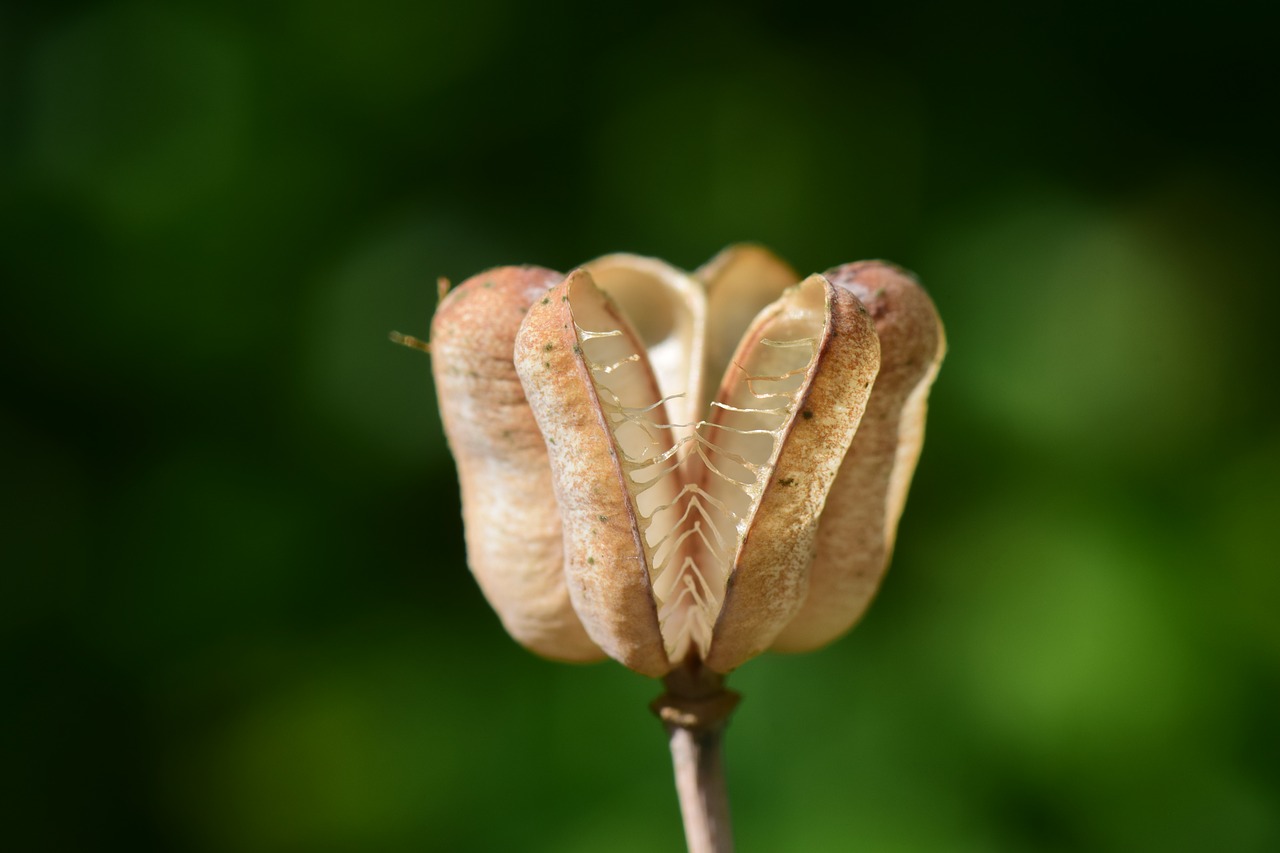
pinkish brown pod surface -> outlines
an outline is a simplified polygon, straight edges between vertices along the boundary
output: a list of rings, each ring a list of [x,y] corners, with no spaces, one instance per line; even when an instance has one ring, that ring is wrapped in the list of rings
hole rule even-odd
[[[511,636],[542,656],[588,661],[607,655],[644,674],[658,678],[691,661],[723,674],[768,649],[797,652],[823,646],[849,629],[865,610],[885,570],[922,441],[926,399],[946,345],[933,303],[911,277],[887,264],[863,261],[802,279],[761,248],[731,247],[692,275],[653,259],[613,254],[562,276],[543,269],[507,267],[474,277],[447,295],[433,321],[431,348],[446,434],[459,468],[470,566]]]

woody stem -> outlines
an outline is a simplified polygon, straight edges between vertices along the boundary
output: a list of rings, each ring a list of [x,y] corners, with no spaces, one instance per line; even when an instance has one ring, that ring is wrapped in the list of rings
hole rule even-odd
[[[650,705],[667,728],[675,775],[676,785],[689,853],[732,853],[733,843],[722,756],[723,731],[740,696],[723,688],[723,677],[693,661],[678,668],[664,679],[668,691]]]

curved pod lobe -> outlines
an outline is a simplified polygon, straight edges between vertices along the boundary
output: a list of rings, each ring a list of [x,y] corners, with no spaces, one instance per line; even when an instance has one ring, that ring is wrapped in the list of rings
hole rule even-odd
[[[702,285],[687,274],[658,259],[620,253],[601,257],[582,266],[597,285],[627,318],[643,346],[654,377],[665,401],[665,409],[673,423],[690,424],[697,419],[702,402],[705,327],[708,321],[706,299]]]
[[[550,451],[555,498],[564,524],[564,572],[573,604],[592,640],[614,659],[643,674],[660,678],[673,668],[664,649],[640,525],[633,502],[634,487],[624,470],[627,442],[647,442],[655,437],[643,432],[616,440],[592,374],[605,373],[611,384],[600,386],[620,397],[606,402],[612,411],[661,399],[638,336],[619,310],[595,284],[589,272],[579,268],[532,306],[516,339],[515,364],[530,405]],[[590,361],[584,351],[591,331],[608,331],[595,341],[606,346]]]
[[[881,366],[868,407],[827,499],[818,530],[816,555],[809,576],[809,593],[802,609],[778,637],[773,649],[786,652],[810,651],[831,642],[850,629],[867,609],[887,568],[908,488],[922,447],[928,394],[945,352],[945,334],[931,299],[912,277],[888,263],[871,261],[842,265],[825,274],[837,286],[859,297],[874,319],[881,346]]]
[[[438,308],[432,322],[431,348],[434,375],[446,436],[459,471],[468,563],[484,594],[512,637],[531,650],[549,658],[587,662],[604,657],[599,647],[592,642],[572,606],[564,578],[562,525],[556,505],[551,499],[551,470],[545,443],[527,403],[512,360],[516,334],[530,306],[538,302],[562,277],[556,272],[536,267],[502,267],[477,275],[451,291]]]
[[[796,371],[803,381],[768,466],[768,478],[752,514],[746,522],[706,662],[711,669],[725,673],[768,648],[805,602],[814,540],[827,495],[864,412],[879,366],[879,345],[871,318],[861,303],[848,290],[836,287],[816,274],[789,291],[754,321],[732,362],[740,373],[752,374],[758,351],[789,341],[794,344],[812,336],[813,354],[806,367]],[[745,408],[736,401],[763,396],[731,368],[718,395],[719,403]]]

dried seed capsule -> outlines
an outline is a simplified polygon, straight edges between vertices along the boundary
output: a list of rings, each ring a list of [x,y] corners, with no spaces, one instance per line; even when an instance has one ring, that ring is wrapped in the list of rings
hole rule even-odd
[[[914,279],[892,265],[875,261],[847,264],[825,273],[833,284],[858,296],[874,319],[880,342],[880,371],[863,419],[828,497],[818,529],[816,554],[809,576],[809,593],[802,609],[779,635],[773,649],[790,652],[808,651],[823,646],[843,634],[862,616],[879,586],[889,560],[910,481],[922,447],[928,394],[945,351],[945,335],[932,301]]]
[[[563,536],[559,513],[553,501],[550,466],[545,443],[527,403],[513,364],[514,340],[528,308],[546,299],[548,290],[562,279],[558,273],[535,267],[501,267],[471,278],[444,297],[432,322],[431,348],[436,387],[446,434],[459,471],[468,562],[484,594],[513,638],[541,656],[585,662],[602,658],[604,653],[590,640],[570,601],[563,574]]]
[[[511,634],[533,650],[551,657],[590,661],[606,654],[655,678],[692,659],[724,674],[769,647],[789,651],[817,648],[847,630],[865,609],[884,569],[922,439],[925,401],[945,345],[933,305],[911,279],[884,263],[849,264],[782,290],[792,272],[761,248],[729,248],[703,269],[706,284],[654,259],[619,254],[599,259],[560,282],[558,274],[534,268],[503,268],[471,279],[443,301],[432,327],[436,378],[449,442],[458,460],[471,568]],[[711,395],[703,378],[722,368],[725,377]],[[745,309],[766,305],[748,324]]]
[[[803,603],[812,541],[822,504],[863,411],[877,367],[877,343],[871,319],[856,298],[817,275],[791,288],[760,314],[746,334],[708,411],[697,422],[671,421],[669,410],[688,407],[686,398],[663,396],[663,388],[679,388],[703,366],[699,359],[672,359],[681,370],[655,376],[639,334],[586,270],[578,270],[551,293],[548,304],[535,305],[517,336],[515,359],[528,399],[550,448],[553,478],[566,532],[566,571],[571,597],[591,638],[612,656],[644,674],[661,675],[686,658],[698,658],[723,673],[764,650]],[[687,300],[677,289],[658,290],[649,298]]]

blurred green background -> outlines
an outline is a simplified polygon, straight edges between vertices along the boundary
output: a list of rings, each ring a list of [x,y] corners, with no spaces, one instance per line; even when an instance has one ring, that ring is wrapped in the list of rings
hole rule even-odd
[[[1268,4],[877,4],[829,15],[756,3],[528,4],[504,1],[192,2],[6,3],[0,10],[0,349],[4,386],[0,625],[1,848],[17,851],[644,851],[680,849],[681,837],[663,735],[645,707],[659,687],[613,664],[579,668],[539,661],[505,637],[465,569],[454,472],[441,437],[426,357],[387,343],[388,329],[426,334],[439,274],[459,280],[491,265],[530,262],[562,269],[611,250],[653,254],[692,268],[732,241],[762,241],[806,272],[865,257],[889,257],[921,275],[946,320],[952,350],[934,394],[929,439],[881,600],[854,634],[819,654],[756,659],[732,678],[746,697],[729,735],[730,783],[741,851],[1280,850],[1280,646],[1278,352],[1275,18]]]

